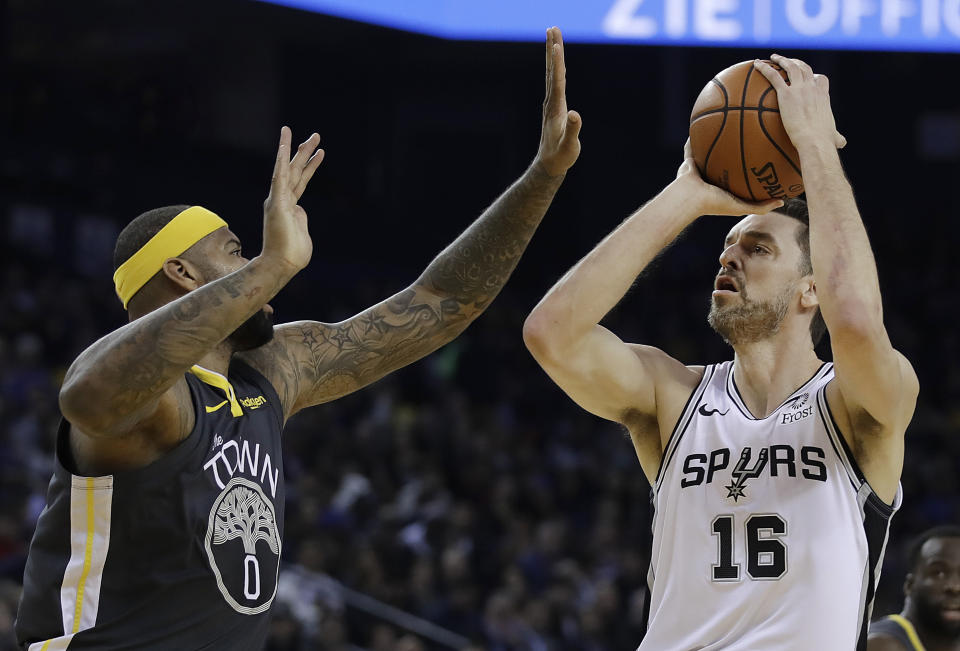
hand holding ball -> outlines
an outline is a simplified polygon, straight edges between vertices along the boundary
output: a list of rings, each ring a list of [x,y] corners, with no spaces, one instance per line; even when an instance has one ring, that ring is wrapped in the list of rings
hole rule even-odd
[[[767,79],[755,68],[752,61],[745,61],[725,69],[709,82],[697,98],[690,118],[690,138],[693,156],[704,179],[747,201],[758,201],[794,197],[804,192],[798,154],[782,124],[776,91]],[[767,62],[786,79],[786,73],[774,63]]]

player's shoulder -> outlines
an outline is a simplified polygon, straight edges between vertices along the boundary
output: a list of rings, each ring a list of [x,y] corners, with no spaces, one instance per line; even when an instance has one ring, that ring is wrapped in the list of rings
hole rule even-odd
[[[664,384],[673,385],[682,390],[694,390],[702,379],[707,367],[703,365],[687,365],[673,357],[661,349],[651,345],[628,343],[628,347],[644,364],[649,372],[654,376],[658,385]]]
[[[912,651],[912,647],[904,645],[898,638],[886,633],[875,633],[871,632],[868,638],[867,651]]]
[[[911,651],[915,648],[903,626],[893,617],[888,616],[870,623],[867,651]]]
[[[889,414],[870,414],[877,420],[876,425],[883,424],[890,434],[903,435],[914,413],[920,388],[919,378],[912,364],[907,357],[897,350],[893,348],[894,365],[887,369],[886,377],[893,378],[898,382],[895,399],[884,405],[890,408]],[[843,387],[844,382],[831,381],[827,389],[827,401],[854,415],[858,411],[859,403],[848,403]],[[831,380],[842,379],[844,373],[850,374],[849,366],[846,370],[835,367]]]

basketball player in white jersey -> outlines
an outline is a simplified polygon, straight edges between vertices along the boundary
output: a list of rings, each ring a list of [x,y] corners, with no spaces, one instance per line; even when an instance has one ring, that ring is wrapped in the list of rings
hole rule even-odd
[[[654,510],[647,629],[640,651],[862,650],[890,517],[899,505],[904,433],[914,409],[919,384],[910,363],[892,347],[884,327],[878,277],[871,248],[837,152],[846,142],[835,128],[826,79],[801,61],[772,55],[789,76],[789,85],[764,63],[755,64],[776,88],[783,123],[800,156],[809,208],[809,225],[803,222],[803,202],[748,204],[701,180],[688,148],[675,180],[616,229],[558,281],[529,316],[524,327],[525,343],[546,372],[579,406],[628,428],[643,471],[651,483]],[[734,359],[717,365],[688,366],[652,346],[626,343],[598,323],[619,302],[648,263],[700,215],[738,215],[752,213],[731,228],[721,248],[709,313],[710,324],[733,347]],[[820,313],[831,336],[833,364],[817,359],[812,336]],[[655,304],[644,318],[654,318],[663,306]]]

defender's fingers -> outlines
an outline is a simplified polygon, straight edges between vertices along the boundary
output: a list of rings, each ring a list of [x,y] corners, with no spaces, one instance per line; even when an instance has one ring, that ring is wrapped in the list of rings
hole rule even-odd
[[[563,65],[559,60],[559,45],[554,44],[552,53],[554,57],[548,85],[548,89],[547,96],[545,100],[545,115],[552,117],[556,117],[561,115],[566,112],[565,88],[565,77]]]
[[[566,75],[566,70],[563,55],[562,45],[555,43],[553,47],[554,64],[553,69],[553,83],[554,95],[560,97],[565,97]]]
[[[273,175],[273,182],[285,181],[288,173],[290,143],[292,138],[291,130],[286,126],[281,127],[281,135],[277,153]]]
[[[325,151],[322,149],[317,149],[305,166],[296,189],[297,199],[302,195],[310,181],[322,162],[325,156]]]
[[[564,72],[565,70],[565,59],[564,46],[562,34],[561,30],[557,27],[554,27],[555,44],[559,46],[560,54],[560,61],[563,66],[564,64]]]
[[[549,96],[552,80],[553,56],[553,47],[554,41],[553,28],[548,28],[546,33],[545,50],[545,83],[546,95]]]
[[[545,65],[548,70],[551,62],[551,55],[553,39],[552,28],[548,28],[546,31],[545,46]]]
[[[582,119],[579,113],[574,110],[572,110],[567,113],[566,123],[562,140],[563,144],[577,140],[582,126]]]
[[[688,136],[683,147],[683,156],[684,160],[693,158],[691,141],[689,137]]]
[[[300,144],[295,155],[291,161],[291,166],[296,170],[302,170],[311,159],[320,141],[320,135],[314,132],[307,140]]]
[[[566,72],[564,53],[562,42],[556,42],[553,46],[553,73],[555,80],[560,79],[565,80]]]
[[[779,91],[787,87],[787,83],[777,71],[771,65],[759,60],[754,60],[754,66],[771,84],[777,91]]]

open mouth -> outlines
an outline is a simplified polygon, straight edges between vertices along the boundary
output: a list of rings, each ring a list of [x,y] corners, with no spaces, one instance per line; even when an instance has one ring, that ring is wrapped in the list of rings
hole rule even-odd
[[[715,282],[715,293],[720,292],[738,293],[738,289],[733,279],[728,276],[718,276]]]

